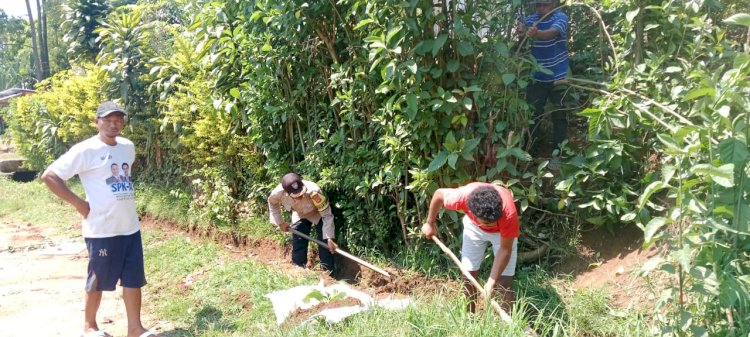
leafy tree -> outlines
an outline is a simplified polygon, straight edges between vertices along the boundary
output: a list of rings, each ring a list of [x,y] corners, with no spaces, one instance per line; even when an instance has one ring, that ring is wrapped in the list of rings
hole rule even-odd
[[[97,57],[97,64],[107,72],[108,85],[106,90],[113,97],[119,97],[124,100],[126,107],[133,111],[136,115],[144,109],[145,86],[142,82],[140,76],[148,73],[147,63],[151,56],[150,51],[146,44],[147,27],[142,24],[140,11],[122,11],[114,14],[94,31],[99,35],[96,42],[101,45],[101,50]]]
[[[47,35],[47,9],[48,3],[44,0],[36,0],[36,4],[38,16],[38,34],[37,39],[39,42],[39,55],[42,71],[43,78],[46,78],[50,76],[49,52]]]
[[[0,9],[0,88],[4,89],[14,87],[31,88],[35,81],[33,73],[32,60],[30,44],[28,40],[28,24],[22,19],[9,17]]]
[[[496,129],[494,121],[503,118],[523,128],[525,109],[514,89],[519,82],[513,81],[528,64],[521,58],[510,58],[509,43],[483,41],[475,34],[480,24],[471,16],[427,2],[415,2],[402,6],[394,2],[345,1],[339,4],[259,1],[255,3],[212,2],[196,20],[216,82],[217,96],[240,136],[245,132],[266,156],[271,178],[291,169],[311,174],[336,198],[347,233],[361,231],[365,235],[349,236],[351,245],[376,244],[388,250],[407,241],[412,224],[419,221],[426,196],[438,185],[454,185],[478,177],[489,180],[518,175],[517,164],[530,158],[518,147],[520,136],[506,137],[508,123]],[[495,155],[488,144],[509,138],[508,149],[501,154],[504,165],[485,174],[484,160]],[[502,94],[486,96],[478,74],[487,74],[493,89]]]
[[[611,75],[611,84],[587,89],[605,94],[583,113],[589,120],[589,136],[597,144],[604,142],[620,144],[627,157],[613,157],[618,161],[628,158],[641,170],[641,174],[616,184],[599,184],[607,187],[628,186],[626,195],[639,195],[634,206],[632,198],[617,199],[617,194],[602,195],[602,200],[619,200],[612,203],[618,212],[607,211],[625,221],[633,221],[644,229],[645,245],[661,244],[666,252],[646,263],[641,273],[649,277],[657,273],[670,280],[657,291],[656,317],[664,335],[745,335],[750,329],[744,319],[750,311],[750,282],[745,282],[750,271],[747,256],[750,246],[748,239],[748,210],[747,129],[750,58],[737,41],[727,39],[726,27],[716,21],[717,3],[690,1],[683,3],[652,1],[645,3],[622,2],[612,8],[622,20],[614,40],[633,41],[635,49],[622,47],[621,54],[632,53],[619,72]],[[750,21],[742,21],[741,14],[728,19],[728,23],[750,26]],[[591,164],[582,160],[582,167]],[[605,207],[601,204],[585,206]]]
[[[47,23],[46,38],[45,38],[48,51],[49,67],[50,74],[54,74],[60,71],[70,68],[67,51],[68,47],[64,40],[64,29],[49,29],[49,27],[62,27],[65,19],[65,9],[63,5],[64,0],[44,0],[44,12]]]
[[[63,29],[65,31],[64,40],[69,45],[68,52],[75,60],[82,61],[94,61],[99,51],[97,40],[98,36],[94,31],[100,27],[102,22],[112,10],[109,1],[91,0],[70,0],[65,9],[65,18]]]

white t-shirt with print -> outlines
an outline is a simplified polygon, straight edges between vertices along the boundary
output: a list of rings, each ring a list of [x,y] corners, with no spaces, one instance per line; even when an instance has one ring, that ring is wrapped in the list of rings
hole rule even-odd
[[[103,143],[97,135],[75,145],[67,152],[50,165],[47,170],[53,172],[63,180],[67,180],[76,175],[80,177],[90,208],[90,213],[83,221],[83,236],[87,238],[101,238],[132,234],[141,229],[136,210],[134,186],[130,177],[130,169],[135,158],[135,146],[130,140],[120,137],[116,137],[117,144],[112,146]]]

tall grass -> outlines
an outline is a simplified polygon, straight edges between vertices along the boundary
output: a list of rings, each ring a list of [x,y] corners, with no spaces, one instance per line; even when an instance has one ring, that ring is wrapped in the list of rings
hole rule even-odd
[[[193,224],[196,220],[190,211],[190,203],[189,194],[180,188],[176,188],[138,184],[136,187],[136,203],[139,214],[148,214],[159,219],[165,219],[177,224],[185,226]]]
[[[534,320],[544,320],[547,327],[554,324],[554,329],[558,329],[561,336],[621,336],[626,337],[651,336],[645,319],[640,312],[632,310],[621,310],[609,305],[609,295],[603,288],[577,289],[571,286],[571,281],[566,279],[553,277],[542,268],[537,267],[529,270],[520,272],[514,283],[516,285],[517,297],[523,299],[522,303],[526,304],[525,313],[535,317]]]

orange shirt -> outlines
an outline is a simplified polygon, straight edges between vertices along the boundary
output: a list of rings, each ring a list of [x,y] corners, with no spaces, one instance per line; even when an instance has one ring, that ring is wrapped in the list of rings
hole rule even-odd
[[[520,232],[519,222],[517,213],[513,198],[509,190],[503,187],[492,184],[481,182],[473,182],[457,188],[450,189],[443,195],[444,199],[444,208],[452,210],[462,211],[468,216],[471,221],[484,231],[492,233],[499,232],[502,238],[515,238],[519,236]],[[498,191],[502,204],[502,214],[494,226],[488,227],[480,224],[475,215],[469,210],[468,203],[469,194],[476,189],[485,186],[490,186],[494,188]]]

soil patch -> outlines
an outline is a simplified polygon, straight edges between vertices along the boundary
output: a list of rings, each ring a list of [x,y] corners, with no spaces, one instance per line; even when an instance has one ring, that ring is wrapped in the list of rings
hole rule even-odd
[[[42,255],[40,249],[59,240],[53,228],[20,223],[2,222],[0,226],[0,274],[0,319],[0,328],[3,337],[50,336],[78,336],[83,329],[84,289],[87,264],[87,255],[85,250],[76,255]],[[127,323],[124,305],[121,298],[121,288],[117,291],[104,293],[99,311],[99,327],[116,336],[125,336],[127,331]],[[149,320],[144,318],[144,323],[149,324]]]
[[[460,290],[461,284],[457,281],[446,279],[437,280],[415,273],[409,273],[393,268],[383,268],[395,278],[392,280],[355,262],[337,254],[333,256],[336,264],[336,271],[331,275],[323,271],[319,271],[321,279],[327,284],[343,281],[355,286],[366,289],[380,297],[386,297],[390,295],[404,295],[433,293],[448,286]],[[289,273],[302,273],[306,270],[290,263],[289,246],[270,239],[261,239],[224,233],[214,233],[210,231],[193,228],[188,228],[182,225],[149,216],[142,216],[141,225],[145,230],[157,228],[161,231],[172,234],[187,235],[194,239],[201,239],[214,240],[224,245],[225,249],[236,259],[250,258],[270,266],[277,266]],[[190,287],[190,283],[201,276],[205,271],[201,270],[187,276],[175,286],[185,291]],[[310,246],[308,258],[308,267],[312,268],[317,262],[317,252]]]
[[[322,302],[316,306],[308,309],[297,309],[289,316],[285,322],[286,325],[296,326],[306,321],[311,317],[325,310],[329,309],[356,306],[361,306],[362,304],[358,299],[351,297],[347,297],[343,299],[331,301]]]
[[[246,310],[251,310],[253,307],[252,300],[252,294],[246,291],[242,291],[236,296],[235,301],[238,303],[240,303],[242,307]]]
[[[637,274],[643,264],[660,252],[654,245],[646,249],[642,249],[643,239],[643,232],[637,227],[633,225],[620,225],[611,231],[603,227],[580,230],[580,241],[577,247],[578,254],[566,258],[552,270],[559,274],[570,275],[574,277],[574,284],[576,288],[605,288],[612,296],[612,304],[622,308],[647,308],[651,306],[650,294],[645,283]]]

